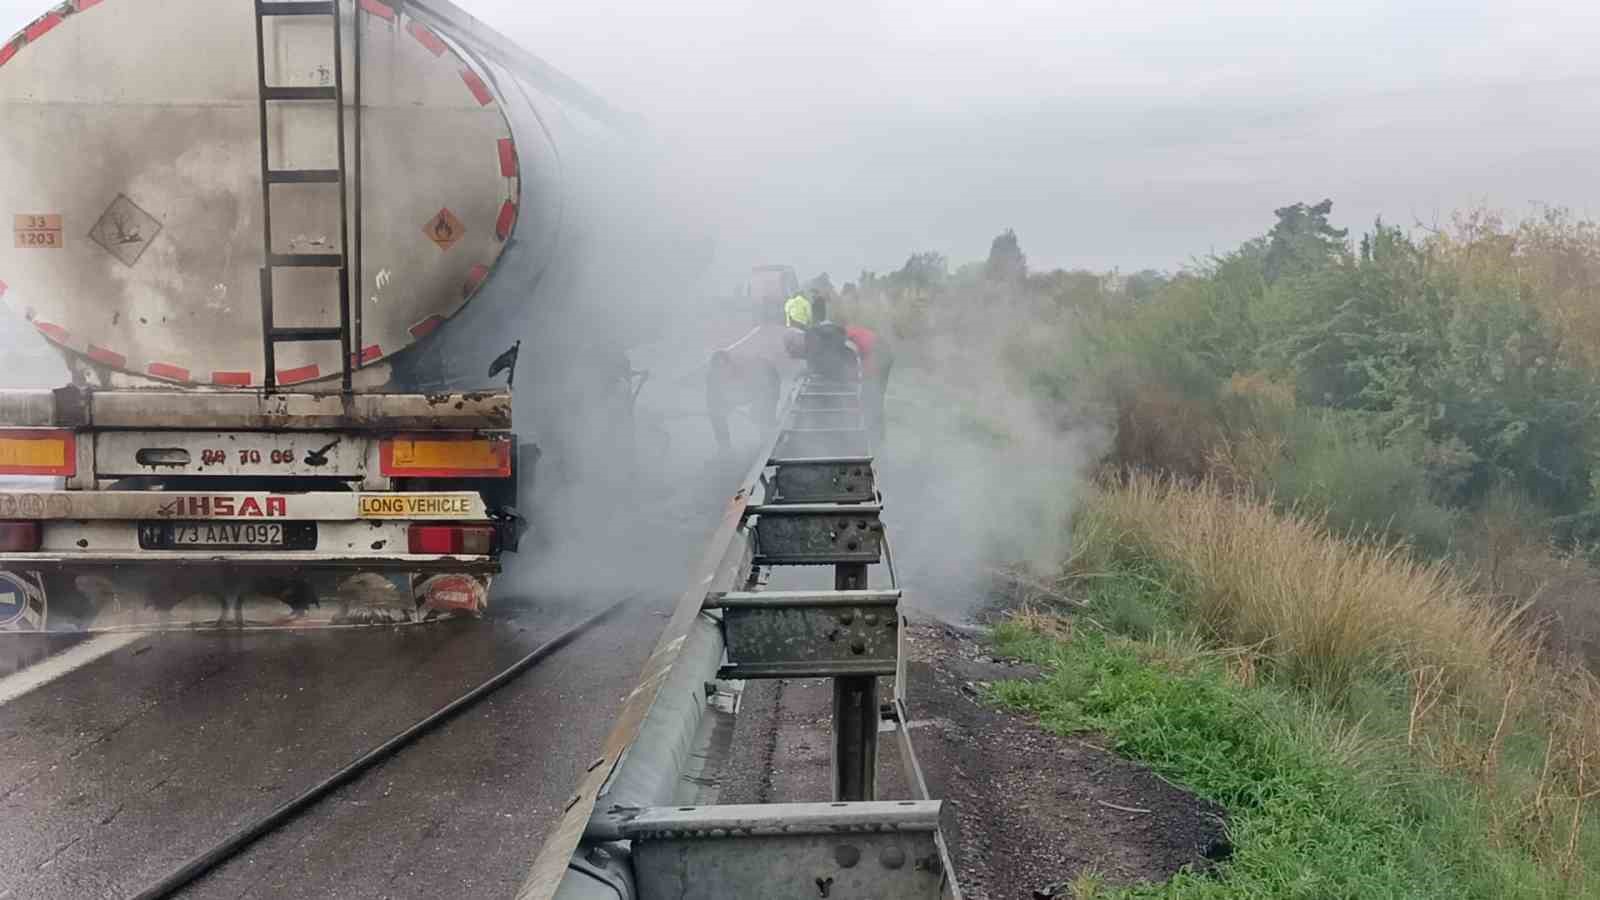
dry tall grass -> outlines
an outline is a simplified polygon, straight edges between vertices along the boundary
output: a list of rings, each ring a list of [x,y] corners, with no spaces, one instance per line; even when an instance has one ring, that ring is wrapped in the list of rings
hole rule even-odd
[[[1376,540],[1342,540],[1314,516],[1281,513],[1268,501],[1225,489],[1212,480],[1195,484],[1131,473],[1086,498],[1075,527],[1074,571],[1081,575],[1107,571],[1119,560],[1155,561],[1172,577],[1184,605],[1183,616],[1219,646],[1250,649],[1264,669],[1323,700],[1340,705],[1357,684],[1381,684],[1410,696],[1395,705],[1394,722],[1366,724],[1377,737],[1475,785],[1499,839],[1526,847],[1580,879],[1583,867],[1586,803],[1600,788],[1600,687],[1586,668],[1547,650],[1526,610],[1481,592],[1446,564],[1419,562],[1402,547]],[[1535,751],[1508,752],[1512,744]]]
[[[1477,596],[1447,565],[1416,562],[1403,547],[1379,541],[1345,541],[1330,534],[1317,517],[1280,513],[1268,502],[1225,490],[1213,482],[1188,485],[1144,475],[1134,475],[1118,488],[1099,494],[1085,514],[1100,519],[1119,545],[1112,552],[1132,552],[1162,561],[1183,578],[1191,617],[1221,642],[1255,646],[1294,682],[1337,700],[1357,675],[1375,668],[1404,672],[1423,666],[1442,667],[1457,687],[1486,680],[1498,691],[1500,676],[1510,668],[1520,673],[1536,661],[1538,647],[1516,612]]]

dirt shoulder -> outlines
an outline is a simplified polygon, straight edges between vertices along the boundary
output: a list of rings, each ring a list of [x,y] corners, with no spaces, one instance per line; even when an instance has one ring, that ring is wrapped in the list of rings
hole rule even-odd
[[[1034,668],[993,657],[978,637],[938,624],[916,624],[908,632],[911,734],[931,795],[954,804],[956,828],[952,843],[965,895],[971,900],[1066,896],[1065,883],[1084,873],[1097,873],[1113,884],[1165,880],[1185,866],[1203,867],[1228,851],[1222,810],[1166,782],[1147,769],[1107,751],[1091,738],[1064,738],[1047,731],[1030,718],[998,708],[984,698],[986,685],[998,680],[1037,677]],[[735,729],[733,758],[721,781],[721,802],[823,801],[829,798],[829,687],[822,679],[749,683]],[[884,733],[880,757],[880,798],[910,799],[912,788],[900,769],[891,734]]]

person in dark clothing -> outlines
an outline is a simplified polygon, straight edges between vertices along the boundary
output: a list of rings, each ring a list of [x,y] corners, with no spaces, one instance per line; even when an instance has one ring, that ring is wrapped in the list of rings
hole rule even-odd
[[[809,372],[824,380],[840,382],[855,382],[861,378],[860,361],[856,350],[850,346],[846,329],[830,321],[824,321],[805,331],[805,343],[804,356]]]
[[[786,339],[790,354],[804,357],[809,372],[828,381],[860,382],[864,418],[872,448],[881,448],[885,437],[885,404],[887,381],[893,365],[894,357],[888,342],[872,330],[863,326],[844,326],[824,321],[800,334],[798,330]]]

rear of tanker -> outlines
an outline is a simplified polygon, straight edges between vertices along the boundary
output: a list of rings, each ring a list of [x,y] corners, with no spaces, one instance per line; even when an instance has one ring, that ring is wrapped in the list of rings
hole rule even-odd
[[[486,287],[498,278],[537,283],[558,240],[560,184],[553,135],[531,91],[399,3],[178,0],[74,0],[52,8],[0,48],[0,112],[7,132],[0,160],[0,207],[13,224],[13,242],[0,242],[0,295],[10,314],[61,352],[71,383],[55,390],[0,390],[0,632],[416,623],[485,610],[503,552],[514,549],[522,526],[516,499],[537,451],[513,431],[511,385],[487,379],[488,360],[512,343],[531,289]],[[440,338],[475,317],[506,345],[476,359]]]

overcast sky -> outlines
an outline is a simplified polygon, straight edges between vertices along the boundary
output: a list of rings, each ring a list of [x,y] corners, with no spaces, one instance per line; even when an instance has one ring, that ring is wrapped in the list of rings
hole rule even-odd
[[[464,7],[621,106],[642,114],[693,164],[706,217],[715,224],[721,265],[731,272],[756,262],[790,262],[807,275],[826,269],[840,282],[864,269],[896,269],[913,250],[938,250],[959,261],[983,256],[994,233],[1014,226],[1035,266],[1169,268],[1267,229],[1275,205],[1332,197],[1338,222],[1360,229],[1378,215],[1403,224],[1446,217],[1451,209],[1485,202],[1517,214],[1543,202],[1600,215],[1600,5],[1590,0],[1414,2],[1251,0],[946,0],[764,0],[458,0]],[[0,30],[14,31],[46,4],[0,0]]]

